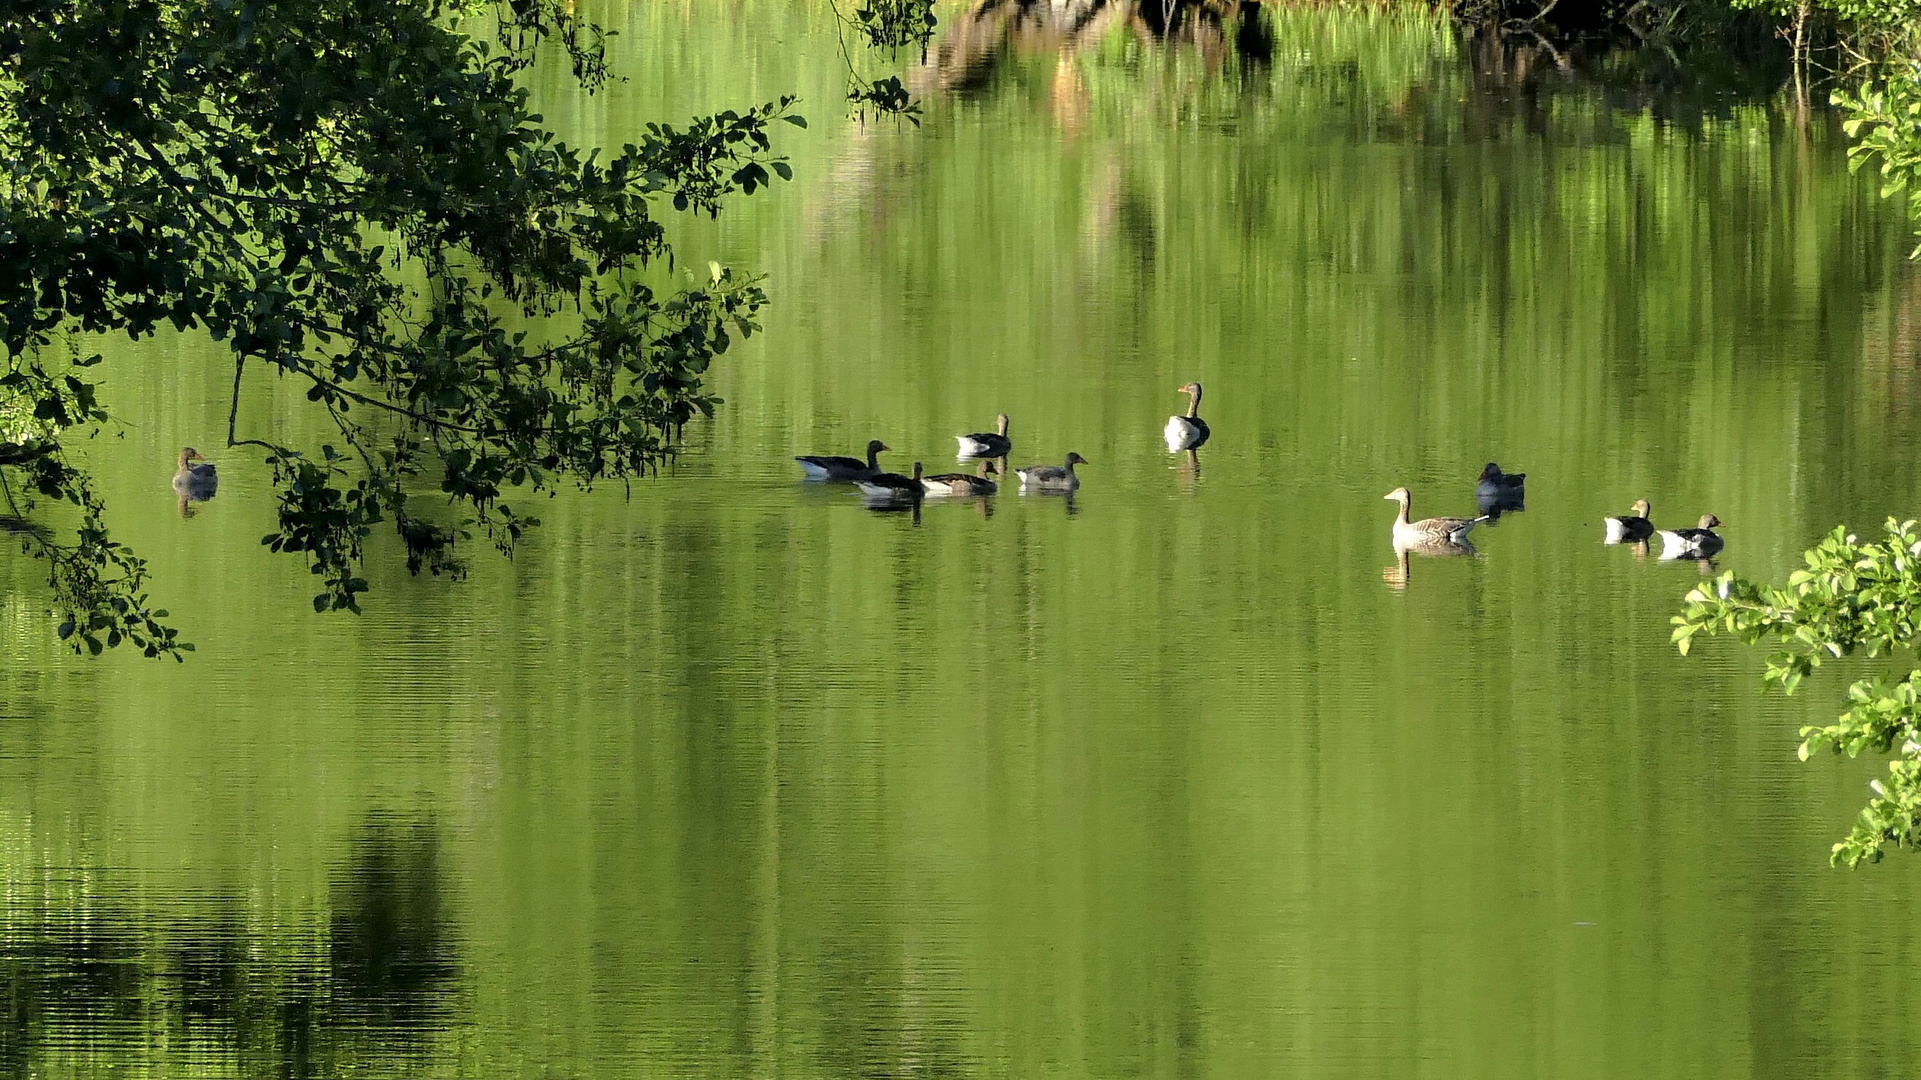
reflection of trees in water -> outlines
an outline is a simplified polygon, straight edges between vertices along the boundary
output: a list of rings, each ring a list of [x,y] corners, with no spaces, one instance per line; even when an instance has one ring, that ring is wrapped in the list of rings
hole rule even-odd
[[[369,1024],[412,1036],[428,1028],[443,1015],[445,991],[457,973],[443,905],[437,836],[430,825],[375,822],[363,828],[353,849],[354,855],[334,882],[329,954],[335,1003],[365,1017]]]
[[[1146,42],[1170,40],[1196,45],[1211,64],[1232,54],[1258,62],[1271,58],[1274,46],[1257,0],[976,0],[943,31],[936,51],[915,79],[915,92],[964,91],[984,85],[995,64],[1009,53],[1062,51],[1095,45],[1114,33],[1130,34]]]
[[[39,1074],[58,1062],[104,1053],[124,1062],[152,1052],[190,1059],[226,1059],[244,1075],[328,1076],[371,1064],[421,1062],[433,1055],[433,1037],[449,1024],[458,971],[443,895],[436,836],[431,825],[374,821],[359,830],[331,888],[328,927],[290,934],[250,922],[235,900],[222,900],[184,916],[158,915],[144,902],[84,895],[17,902],[0,910],[0,1077]]]

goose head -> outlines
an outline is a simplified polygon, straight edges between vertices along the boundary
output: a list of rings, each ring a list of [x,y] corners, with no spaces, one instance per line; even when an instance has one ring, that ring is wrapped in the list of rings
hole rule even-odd
[[[1492,481],[1497,482],[1502,479],[1503,474],[1497,463],[1488,462],[1479,477],[1480,481]]]
[[[195,449],[190,447],[184,447],[180,452],[178,460],[178,468],[185,471],[191,462],[207,460]]]
[[[1717,527],[1721,527],[1724,525],[1714,514],[1703,514],[1699,521],[1698,528],[1703,529],[1711,529]]]
[[[1202,394],[1202,387],[1200,383],[1191,381],[1178,388],[1176,392],[1186,394],[1196,399],[1200,398]]]
[[[874,439],[868,443],[867,450],[870,455],[885,451],[892,450],[882,440]]]
[[[1404,504],[1408,503],[1410,499],[1410,492],[1405,486],[1394,489],[1382,497],[1385,499],[1398,502]]]
[[[1010,425],[1010,420],[1008,414],[1002,413],[997,416],[997,430],[999,434],[1003,436],[1007,435]]]
[[[1634,516],[1644,519],[1649,518],[1651,511],[1651,505],[1648,500],[1644,499],[1637,499],[1631,506]]]
[[[1089,463],[1087,459],[1075,452],[1070,452],[1066,460],[1066,466],[1070,468],[1075,465]]]

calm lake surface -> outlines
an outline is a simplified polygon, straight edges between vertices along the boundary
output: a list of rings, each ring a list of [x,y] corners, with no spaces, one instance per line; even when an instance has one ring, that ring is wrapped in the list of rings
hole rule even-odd
[[[919,129],[843,115],[844,71],[825,4],[752,0],[602,8],[626,82],[590,100],[552,71],[536,82],[546,116],[577,142],[619,145],[644,124],[800,92],[811,127],[780,136],[798,177],[708,223],[676,221],[683,267],[715,259],[768,275],[767,330],[714,371],[727,404],[660,480],[541,503],[544,525],[511,564],[476,549],[470,580],[411,579],[383,537],[364,617],[315,617],[303,566],[258,545],[274,518],[264,465],[224,443],[226,354],[194,335],[110,345],[110,403],[128,422],[91,449],[121,535],[151,559],[154,591],[199,650],[186,664],[68,657],[53,644],[35,564],[0,556],[0,1074],[293,1076],[1892,1077],[1912,1071],[1921,884],[1909,859],[1850,874],[1825,864],[1880,763],[1794,760],[1798,725],[1835,714],[1855,665],[1823,672],[1794,700],[1757,696],[1761,655],[1718,640],[1678,658],[1666,622],[1702,570],[1601,545],[1601,519],[1645,495],[1663,524],[1725,519],[1723,569],[1781,577],[1826,529],[1914,513],[1921,406],[1921,282],[1899,210],[1848,171],[1837,123],[1767,96],[1668,79],[1629,57],[1576,77],[1489,56],[1438,22],[1334,12],[1276,13],[1224,40],[1158,44],[1120,26],[1062,39],[965,24],[908,76],[927,107]],[[802,485],[790,456],[891,443],[890,464],[951,469],[955,433],[986,429],[1010,412],[1018,464],[1086,455],[1077,499],[1018,496],[876,515],[844,489]],[[1384,491],[1410,485],[1417,515],[1473,512],[1475,475],[1488,459],[1529,475],[1527,507],[1475,532],[1480,557],[1395,562]],[[1201,379],[1214,435],[1195,474],[1159,442],[1185,381]],[[219,461],[220,495],[183,519],[167,482],[182,444]],[[296,395],[255,386],[240,427],[322,437]]]

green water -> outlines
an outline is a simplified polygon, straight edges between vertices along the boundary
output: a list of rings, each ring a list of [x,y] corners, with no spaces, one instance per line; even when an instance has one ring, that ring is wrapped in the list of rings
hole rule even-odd
[[[110,403],[128,422],[91,449],[119,532],[152,560],[155,590],[199,651],[184,665],[68,657],[52,643],[32,562],[0,558],[0,1071],[3,1075],[1716,1077],[1901,1076],[1916,1056],[1913,863],[1846,874],[1825,864],[1878,765],[1793,759],[1798,725],[1836,712],[1847,667],[1790,701],[1756,696],[1759,656],[1718,640],[1677,658],[1665,622],[1701,570],[1601,545],[1601,518],[1646,495],[1659,523],[1726,520],[1723,568],[1779,577],[1827,527],[1913,513],[1921,413],[1921,287],[1898,210],[1851,176],[1834,119],[1711,89],[1669,93],[1498,66],[1439,23],[1332,12],[1271,16],[1269,61],[1107,29],[1062,48],[1045,37],[910,73],[927,104],[920,129],[842,117],[842,69],[824,4],[635,4],[606,10],[624,83],[590,100],[542,80],[543,110],[578,142],[621,143],[646,122],[800,91],[812,126],[783,137],[798,180],[677,233],[688,266],[714,258],[768,274],[768,329],[715,372],[727,404],[660,481],[541,504],[544,526],[511,564],[476,552],[471,580],[410,579],[383,542],[364,617],[314,617],[303,567],[258,545],[273,520],[264,466],[223,442],[224,354],[194,336],[110,345]],[[947,472],[957,433],[986,428],[1010,412],[1018,464],[1086,455],[1076,499],[1018,495],[876,515],[844,489],[800,484],[793,453],[853,453],[871,437]],[[1473,511],[1473,478],[1489,458],[1529,475],[1527,508],[1476,532],[1479,557],[1395,562],[1384,491],[1410,485],[1417,515]],[[1201,379],[1214,435],[1194,472],[1160,444],[1184,381]],[[220,495],[182,519],[167,480],[183,443],[219,461]],[[250,387],[240,426],[321,437],[297,395]]]

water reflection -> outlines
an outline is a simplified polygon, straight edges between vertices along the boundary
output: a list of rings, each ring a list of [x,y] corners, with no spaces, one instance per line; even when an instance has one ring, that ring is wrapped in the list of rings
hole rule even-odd
[[[1397,540],[1393,546],[1396,562],[1382,569],[1382,578],[1392,589],[1405,590],[1411,582],[1412,572],[1411,555],[1417,554],[1428,557],[1445,558],[1473,557],[1478,555],[1478,550],[1471,542],[1437,539],[1410,543]]]
[[[1480,513],[1487,518],[1489,524],[1497,523],[1503,514],[1526,510],[1525,490],[1517,489],[1510,492],[1489,493],[1477,490],[1476,500]]]
[[[19,889],[0,911],[0,1075],[35,1076],[105,1056],[131,1068],[144,1061],[165,1071],[204,1066],[253,1076],[328,1077],[354,1068],[419,1066],[441,1055],[438,1038],[448,1025],[459,971],[435,832],[429,824],[374,821],[357,832],[330,891],[326,930],[258,921],[237,897],[155,899],[144,889],[34,895]]]
[[[1051,109],[1065,130],[1076,130],[1088,110],[1086,94],[1074,55],[1120,37],[1144,43],[1173,42],[1195,50],[1209,67],[1218,67],[1231,57],[1258,66],[1274,56],[1275,40],[1256,0],[975,0],[951,21],[930,58],[915,75],[916,91],[979,92],[990,83],[994,67],[1010,54],[1055,54],[1058,58],[1050,96]]]

